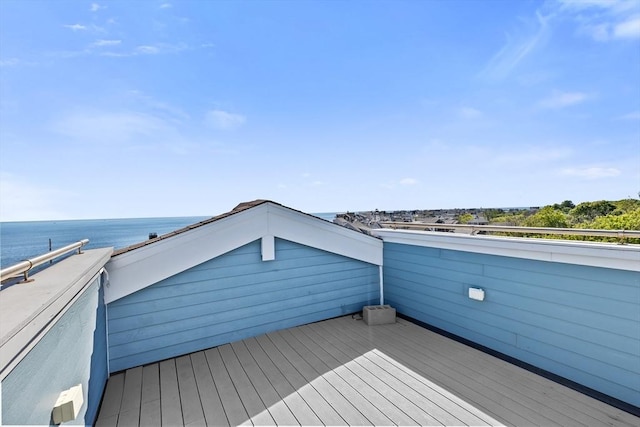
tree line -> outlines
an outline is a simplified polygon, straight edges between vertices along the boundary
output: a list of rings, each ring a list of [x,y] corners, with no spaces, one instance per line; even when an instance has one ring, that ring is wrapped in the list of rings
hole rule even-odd
[[[485,214],[490,223],[496,225],[506,225],[532,227],[568,228],[617,230],[640,230],[640,199],[623,199],[616,201],[608,201],[604,200],[587,202],[583,202],[576,205],[571,200],[566,200],[561,203],[545,206],[537,210],[523,210],[506,212],[499,209],[488,209]],[[616,238],[610,238],[579,236],[555,236],[559,238],[577,240],[608,241],[616,241]],[[630,243],[640,243],[640,239],[626,239]],[[554,237],[551,235],[542,237]]]

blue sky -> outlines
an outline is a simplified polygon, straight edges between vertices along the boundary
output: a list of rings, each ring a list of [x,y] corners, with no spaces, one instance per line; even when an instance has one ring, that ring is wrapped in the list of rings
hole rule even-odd
[[[265,198],[308,212],[383,209],[531,206],[563,202],[637,197],[640,190],[640,2],[636,1],[230,1],[1,1],[0,6],[0,220],[14,220],[216,215],[243,201]]]

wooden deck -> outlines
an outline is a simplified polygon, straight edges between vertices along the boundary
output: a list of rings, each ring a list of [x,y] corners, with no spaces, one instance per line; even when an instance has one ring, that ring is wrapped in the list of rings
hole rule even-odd
[[[98,426],[263,425],[585,425],[640,426],[639,418],[501,360],[403,320],[391,325],[367,326],[363,321],[347,316],[252,338],[119,373],[110,377],[97,422]]]

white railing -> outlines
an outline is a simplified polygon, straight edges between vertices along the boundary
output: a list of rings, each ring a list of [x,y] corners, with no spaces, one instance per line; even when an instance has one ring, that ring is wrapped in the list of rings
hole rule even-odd
[[[29,272],[34,268],[58,257],[64,255],[77,249],[79,254],[82,253],[81,248],[90,242],[87,238],[82,240],[36,257],[22,261],[14,265],[1,270],[0,271],[0,283],[7,279],[17,277],[24,274],[23,282],[27,282],[31,280],[28,277]]]
[[[476,234],[481,231],[500,233],[513,233],[530,234],[553,235],[572,235],[592,237],[610,237],[619,239],[621,243],[627,238],[640,238],[640,231],[636,230],[613,230],[591,229],[563,228],[530,227],[510,226],[484,225],[454,224],[425,223],[415,222],[381,222],[380,224],[385,228],[429,231],[438,230],[453,230],[466,232],[472,235]]]

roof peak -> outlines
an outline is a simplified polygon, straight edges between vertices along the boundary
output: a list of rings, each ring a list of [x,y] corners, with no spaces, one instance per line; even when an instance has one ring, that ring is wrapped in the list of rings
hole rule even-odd
[[[243,202],[234,207],[231,212],[235,212],[247,209],[266,203],[271,203],[278,204],[278,203],[265,199],[256,199],[256,200],[245,202]]]

